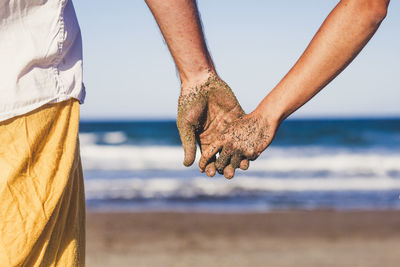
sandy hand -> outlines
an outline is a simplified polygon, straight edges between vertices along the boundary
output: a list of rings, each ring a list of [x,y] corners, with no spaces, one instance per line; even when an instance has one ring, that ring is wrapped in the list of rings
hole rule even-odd
[[[239,167],[241,162],[244,158],[250,160],[255,160],[268,146],[271,142],[277,129],[277,125],[268,123],[255,113],[251,113],[236,120],[229,126],[222,136],[207,147],[203,152],[199,163],[200,169],[205,169],[207,162],[215,156],[217,152],[221,151],[215,165],[219,173],[223,173],[225,177],[229,179],[233,177],[235,172],[235,169]]]
[[[198,142],[202,151],[208,150],[211,143],[217,140],[226,129],[230,123],[245,115],[243,110],[240,105],[229,86],[216,75],[211,74],[207,81],[197,87],[183,90],[179,99],[178,106],[178,111],[177,124],[185,154],[184,161],[184,165],[188,166],[192,165],[195,159],[196,151],[196,141]],[[211,156],[204,164],[204,166],[201,170],[206,172],[207,176],[214,176],[216,172],[215,163],[215,156]],[[240,164],[242,169],[248,169],[248,160],[244,160]]]

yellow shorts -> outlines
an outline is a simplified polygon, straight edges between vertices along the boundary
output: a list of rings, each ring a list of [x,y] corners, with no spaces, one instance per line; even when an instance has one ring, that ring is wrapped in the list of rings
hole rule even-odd
[[[48,104],[27,114],[6,121],[0,122],[0,266],[84,266],[85,250],[85,205],[83,179],[79,149],[78,133],[79,123],[79,102],[73,99],[55,104]]]

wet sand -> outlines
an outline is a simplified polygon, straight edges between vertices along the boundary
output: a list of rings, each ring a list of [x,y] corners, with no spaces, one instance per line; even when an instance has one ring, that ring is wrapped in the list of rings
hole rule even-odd
[[[361,211],[353,212],[317,211],[290,211],[284,212],[236,214],[188,213],[121,213],[87,212],[87,266],[188,266],[192,267],[201,266],[213,267],[232,266],[361,266],[400,266],[400,211]]]

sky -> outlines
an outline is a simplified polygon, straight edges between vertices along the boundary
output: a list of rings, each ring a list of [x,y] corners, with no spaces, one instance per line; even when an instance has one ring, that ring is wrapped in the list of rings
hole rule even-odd
[[[175,119],[180,86],[175,66],[152,15],[143,0],[122,1],[86,0],[74,2],[83,37],[84,61],[84,81],[87,92],[85,104],[81,108],[81,119]],[[197,0],[209,49],[220,77],[229,84],[246,112],[251,112],[268,93],[283,77],[298,59],[323,21],[338,1],[322,1],[318,0],[298,1],[261,1]],[[297,118],[353,117],[400,117],[400,1],[391,1],[387,16],[376,34],[350,66],[313,99],[290,117]]]

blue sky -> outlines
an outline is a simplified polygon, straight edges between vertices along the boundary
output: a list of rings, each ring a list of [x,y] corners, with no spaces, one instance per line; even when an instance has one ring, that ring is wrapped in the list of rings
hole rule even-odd
[[[101,0],[74,1],[82,32],[84,45],[84,78],[87,91],[86,103],[82,107],[81,115],[83,119],[119,118],[128,119],[153,118],[174,118],[176,113],[176,104],[179,93],[179,83],[175,67],[155,22],[145,3],[141,0],[112,2]],[[232,88],[246,112],[252,111],[266,94],[277,84],[299,57],[327,15],[337,2],[312,0],[306,1],[257,1],[199,0],[198,3],[208,44],[219,74]],[[391,1],[387,17],[374,37],[350,66],[337,78],[312,100],[295,113],[292,117],[331,117],[400,116],[400,1]]]

